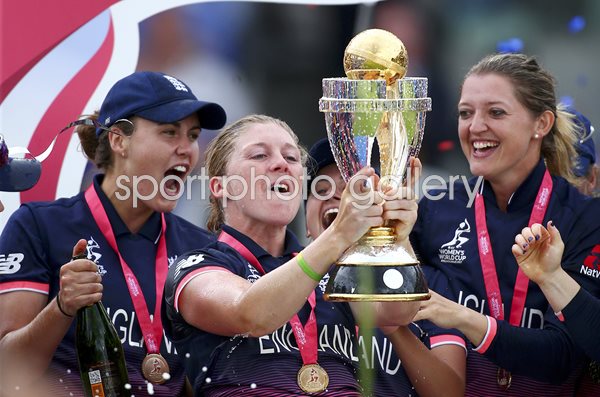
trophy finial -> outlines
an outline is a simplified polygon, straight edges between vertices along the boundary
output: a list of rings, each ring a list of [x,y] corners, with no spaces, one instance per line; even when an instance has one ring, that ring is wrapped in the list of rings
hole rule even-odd
[[[408,62],[408,56],[407,51],[402,41],[392,33],[388,31],[380,29],[368,29],[356,35],[349,43],[344,52],[344,67],[346,75],[351,79],[365,80],[380,79],[385,79],[388,86],[392,85],[399,79],[403,78],[406,73]]]

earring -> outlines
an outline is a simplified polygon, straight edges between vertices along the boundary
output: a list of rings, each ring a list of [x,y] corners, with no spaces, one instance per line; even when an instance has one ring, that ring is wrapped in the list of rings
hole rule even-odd
[[[534,134],[534,139],[538,139],[539,138],[539,134],[535,133],[537,134]]]

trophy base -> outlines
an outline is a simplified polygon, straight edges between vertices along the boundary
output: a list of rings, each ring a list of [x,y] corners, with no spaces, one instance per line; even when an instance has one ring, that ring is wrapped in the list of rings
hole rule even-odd
[[[324,295],[325,299],[331,301],[417,301],[428,300],[430,296],[424,274],[417,260],[410,255],[405,249],[397,244],[393,233],[393,229],[381,227],[372,229],[360,240],[348,249],[338,261],[330,276]]]

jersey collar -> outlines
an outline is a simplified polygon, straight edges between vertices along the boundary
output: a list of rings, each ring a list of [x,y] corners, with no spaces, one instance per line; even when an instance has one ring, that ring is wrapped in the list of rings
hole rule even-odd
[[[271,257],[271,255],[253,240],[241,232],[227,225],[223,225],[223,231],[224,231],[232,236],[240,242],[259,260],[264,257]],[[283,251],[282,257],[291,256],[301,251],[303,247],[298,241],[293,232],[286,230],[284,253]]]
[[[111,202],[104,192],[101,187],[104,175],[100,174],[94,177],[93,181],[94,187],[111,223],[115,237],[118,238],[124,235],[132,234],[124,223]],[[161,231],[161,218],[159,213],[154,212],[141,228],[137,235],[141,236],[153,242],[157,241]]]
[[[536,199],[537,193],[540,187],[546,168],[543,158],[541,159],[529,175],[513,194],[510,199],[507,208],[507,212],[510,212],[531,207]],[[487,205],[491,204],[497,208],[497,205],[495,195],[490,183],[484,180],[483,187],[483,195],[486,201]]]

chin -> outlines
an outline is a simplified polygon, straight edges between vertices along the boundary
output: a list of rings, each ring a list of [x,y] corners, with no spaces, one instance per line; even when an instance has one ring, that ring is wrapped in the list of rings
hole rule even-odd
[[[168,213],[173,211],[177,205],[177,200],[170,200],[163,198],[161,198],[151,205],[153,211],[158,212]]]

